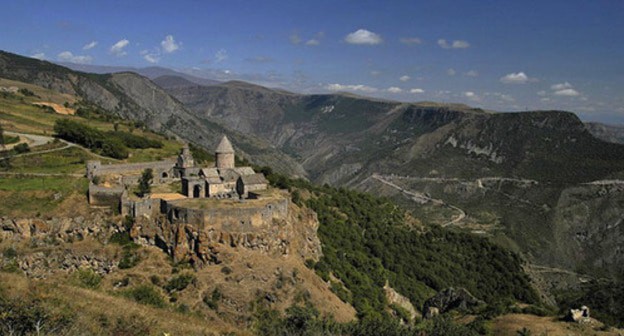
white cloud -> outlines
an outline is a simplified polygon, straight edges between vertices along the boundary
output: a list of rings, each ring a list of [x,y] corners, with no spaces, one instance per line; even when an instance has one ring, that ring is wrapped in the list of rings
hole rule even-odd
[[[464,75],[468,77],[478,77],[479,75],[479,73],[475,70],[471,70],[467,72]]]
[[[30,56],[30,57],[41,60],[45,60],[45,53],[36,53]]]
[[[93,57],[89,56],[79,55],[74,55],[69,51],[60,52],[57,56],[60,61],[69,62],[79,64],[87,64],[91,62]]]
[[[154,63],[158,63],[160,59],[160,54],[157,52],[149,52],[148,50],[144,50],[140,52],[140,53],[147,62],[154,64]]]
[[[391,93],[400,93],[404,91],[401,88],[397,87],[389,87],[386,91],[390,92]]]
[[[404,75],[400,77],[399,80],[403,82],[406,82],[410,80],[411,78],[411,77],[407,75]]]
[[[370,70],[370,75],[374,77],[378,77],[383,74],[382,73],[382,72],[378,70],[372,70],[371,72]]]
[[[542,91],[538,91],[537,94],[539,96],[546,96],[547,92],[544,90],[540,90]]]
[[[400,42],[406,45],[417,45],[422,43],[422,41],[420,38],[416,37],[406,37],[398,39]]]
[[[301,43],[302,42],[302,38],[300,36],[297,32],[293,32],[289,37],[289,39],[291,43],[296,45]]]
[[[562,82],[564,83],[559,83],[551,85],[550,89],[552,90],[552,94],[556,96],[569,97],[574,97],[579,96],[582,94],[580,92],[574,89],[572,85],[568,82]],[[543,91],[541,91],[537,93],[540,95],[545,96],[547,92]]]
[[[180,44],[177,43],[172,35],[167,35],[163,41],[161,41],[161,46],[164,52],[167,53],[172,53],[180,48]]]
[[[517,73],[510,73],[500,78],[500,82],[507,84],[524,84],[529,82],[536,81],[537,80],[528,76],[523,72],[519,72]]]
[[[419,88],[412,88],[411,90],[410,88],[410,93],[414,94],[418,94],[426,92],[423,89]]]
[[[369,31],[365,29],[361,29],[349,34],[345,38],[345,42],[352,44],[360,44],[375,45],[379,44],[383,42],[383,40],[381,36],[373,32]]]
[[[82,49],[84,50],[88,50],[94,48],[98,43],[97,41],[93,41],[89,43],[85,45],[84,45]]]
[[[321,41],[326,33],[322,32],[323,31],[316,33],[313,38],[306,41],[305,44],[305,45],[310,46],[317,46],[321,44]]]
[[[446,49],[462,49],[469,48],[470,44],[466,41],[462,40],[455,40],[450,43],[445,39],[438,39],[437,43],[441,48]]]
[[[568,89],[572,88],[572,85],[568,82],[563,82],[565,83],[560,83],[552,85],[551,88],[553,90],[561,90]]]
[[[327,90],[334,91],[359,91],[363,92],[370,93],[378,91],[376,88],[361,84],[353,85],[333,84],[329,84],[325,87]]]
[[[570,97],[579,96],[580,94],[579,92],[574,89],[570,88],[565,89],[559,90],[558,90],[553,93],[554,95],[559,96],[563,96]]]
[[[452,48],[456,49],[460,49],[469,48],[470,46],[470,45],[467,41],[459,40],[454,40],[452,44]]]
[[[221,49],[215,53],[215,60],[218,64],[219,63],[226,60],[229,57],[226,49]]]
[[[448,70],[447,68],[447,75],[450,76],[455,76],[456,72],[453,68],[449,68]]]
[[[471,91],[467,91],[462,93],[463,96],[472,101],[477,102],[481,101],[481,97],[477,95],[477,94]]]
[[[119,57],[124,56],[128,53],[123,49],[129,44],[129,40],[125,39],[122,39],[111,46],[110,51],[110,53]]]

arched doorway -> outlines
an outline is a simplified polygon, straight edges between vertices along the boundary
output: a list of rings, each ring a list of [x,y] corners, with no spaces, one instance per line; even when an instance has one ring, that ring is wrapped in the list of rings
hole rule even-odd
[[[200,198],[201,196],[202,189],[201,185],[195,185],[193,188],[193,198]]]
[[[168,178],[168,173],[167,172],[163,172],[161,176],[163,179]]]

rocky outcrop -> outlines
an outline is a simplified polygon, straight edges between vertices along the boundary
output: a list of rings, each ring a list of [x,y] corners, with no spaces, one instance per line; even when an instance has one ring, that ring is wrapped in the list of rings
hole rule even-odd
[[[419,317],[420,315],[409,300],[409,299],[397,292],[394,288],[390,287],[389,282],[387,281],[383,288],[385,295],[387,300],[390,305],[396,305],[406,310],[409,314],[412,321]]]
[[[229,229],[229,223],[195,223],[171,222],[166,216],[160,216],[153,218],[138,218],[130,232],[132,238],[139,244],[157,246],[170,255],[177,261],[188,260],[198,267],[226,262],[229,255],[239,249],[245,249],[273,257],[285,256],[295,254],[303,260],[309,259],[318,260],[321,255],[320,242],[316,233],[319,224],[315,213],[308,209],[302,209],[291,203],[288,207],[288,215],[284,218],[274,218],[260,226],[234,230]]]
[[[30,240],[32,245],[36,245],[44,241],[49,241],[58,240],[64,242],[70,242],[83,239],[87,236],[92,236],[106,240],[111,234],[117,230],[117,225],[109,220],[107,215],[103,213],[95,213],[89,218],[79,216],[72,218],[60,218],[56,217],[48,219],[36,218],[16,218],[0,217],[0,242],[5,240],[14,241]]]
[[[0,217],[0,243],[8,243],[12,246],[23,246],[25,242],[30,247],[19,253],[11,248],[3,250],[0,254],[0,269],[9,269],[22,272],[30,278],[46,278],[58,272],[69,273],[81,268],[89,268],[102,275],[107,274],[115,270],[119,262],[118,257],[114,258],[95,250],[87,252],[73,250],[62,246],[72,246],[66,244],[79,242],[89,238],[101,242],[106,242],[112,234],[120,230],[120,225],[111,221],[105,213],[95,212],[89,217],[78,216],[71,218],[60,218],[56,217],[48,219],[36,218],[16,218]],[[10,253],[6,251],[15,251]]]
[[[567,314],[565,318],[568,322],[586,323],[590,321],[590,312],[588,307],[587,306],[583,306],[579,309],[570,309]]]
[[[105,256],[92,253],[86,253],[82,254],[69,250],[63,250],[54,249],[44,252],[36,252],[9,258],[6,256],[0,259],[0,269],[13,264],[29,278],[43,279],[57,273],[70,273],[79,269],[90,269],[103,276],[116,270],[120,261]]]
[[[426,300],[423,306],[423,312],[425,313],[425,317],[432,317],[438,314],[440,314],[457,309],[466,312],[481,304],[483,302],[473,297],[465,288],[456,288],[451,287],[437,293],[436,295]]]

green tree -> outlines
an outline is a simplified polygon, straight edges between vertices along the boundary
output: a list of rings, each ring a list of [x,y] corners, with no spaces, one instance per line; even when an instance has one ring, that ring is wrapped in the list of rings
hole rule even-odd
[[[150,168],[148,168],[143,171],[141,178],[139,180],[139,195],[142,197],[147,194],[151,193],[151,184],[153,180],[153,170]]]

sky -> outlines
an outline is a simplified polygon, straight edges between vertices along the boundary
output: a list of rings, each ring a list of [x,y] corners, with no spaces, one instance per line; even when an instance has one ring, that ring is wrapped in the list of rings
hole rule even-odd
[[[462,103],[495,111],[565,110],[577,113],[584,120],[624,124],[624,0],[516,1],[499,0],[431,1],[339,1],[292,0],[288,1],[183,1],[56,1],[0,0],[0,49],[49,61],[133,67],[161,66],[203,77],[221,80],[237,79],[303,93],[351,92],[361,95],[408,102],[428,101]]]

